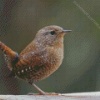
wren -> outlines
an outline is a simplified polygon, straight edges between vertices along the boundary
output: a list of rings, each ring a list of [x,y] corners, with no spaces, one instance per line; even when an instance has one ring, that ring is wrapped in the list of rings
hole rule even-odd
[[[71,32],[71,30],[62,30],[64,29],[60,27],[55,25],[50,25],[52,26],[47,26],[41,29],[37,32],[36,36],[32,42],[18,55],[19,54],[15,52],[8,47],[3,43],[0,40],[0,48],[3,52],[4,54],[5,60],[7,63],[8,68],[11,70],[11,75],[10,73],[9,77],[15,77],[15,76],[22,79],[26,81],[30,84],[34,86],[42,95],[47,94],[34,84],[35,81],[38,81],[47,78],[49,76],[58,69],[62,62],[64,57],[63,39],[65,33]]]

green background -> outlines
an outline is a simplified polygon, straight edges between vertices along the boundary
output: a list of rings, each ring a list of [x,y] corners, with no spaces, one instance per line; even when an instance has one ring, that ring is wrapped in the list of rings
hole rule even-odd
[[[65,35],[64,40],[64,59],[62,64],[58,70],[49,77],[41,81],[35,83],[40,87],[40,88],[47,92],[67,93],[74,92],[98,91],[100,90],[100,38],[100,1],[98,0],[0,0],[1,13],[0,24],[0,41],[1,41],[11,48],[19,53],[33,40],[38,30],[45,26],[50,25],[57,25],[62,27],[65,29],[69,29],[73,31]],[[36,93],[38,91],[37,90],[26,82],[25,81],[14,78],[8,78],[8,77],[10,73],[9,69],[6,66],[6,64],[3,57],[3,54],[0,50],[0,94],[26,94],[30,92]]]

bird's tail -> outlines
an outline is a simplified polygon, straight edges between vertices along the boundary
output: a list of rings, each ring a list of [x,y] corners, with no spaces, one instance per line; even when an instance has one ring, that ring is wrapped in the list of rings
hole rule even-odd
[[[3,43],[0,41],[0,48],[3,52],[4,54],[5,60],[7,63],[9,69],[12,70],[12,66],[13,62],[17,61],[16,60],[17,57],[18,59],[18,54],[14,51],[12,50]]]

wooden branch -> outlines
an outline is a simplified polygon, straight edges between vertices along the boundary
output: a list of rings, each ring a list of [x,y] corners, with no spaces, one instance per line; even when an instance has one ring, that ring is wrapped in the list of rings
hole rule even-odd
[[[0,100],[100,100],[100,92],[86,92],[82,93],[71,93],[65,94],[67,93],[56,95],[36,95],[38,94],[30,95],[0,95]]]

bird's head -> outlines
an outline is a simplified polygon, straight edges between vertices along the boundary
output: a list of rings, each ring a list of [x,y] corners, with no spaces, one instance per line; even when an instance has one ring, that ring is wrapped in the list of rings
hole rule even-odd
[[[37,34],[36,33],[36,37],[35,40],[39,42],[38,43],[42,44],[46,46],[46,45],[50,45],[51,46],[61,42],[63,43],[63,38],[66,33],[71,32],[71,30],[64,30],[62,27],[54,25],[50,25],[52,26],[47,26],[39,30]]]

